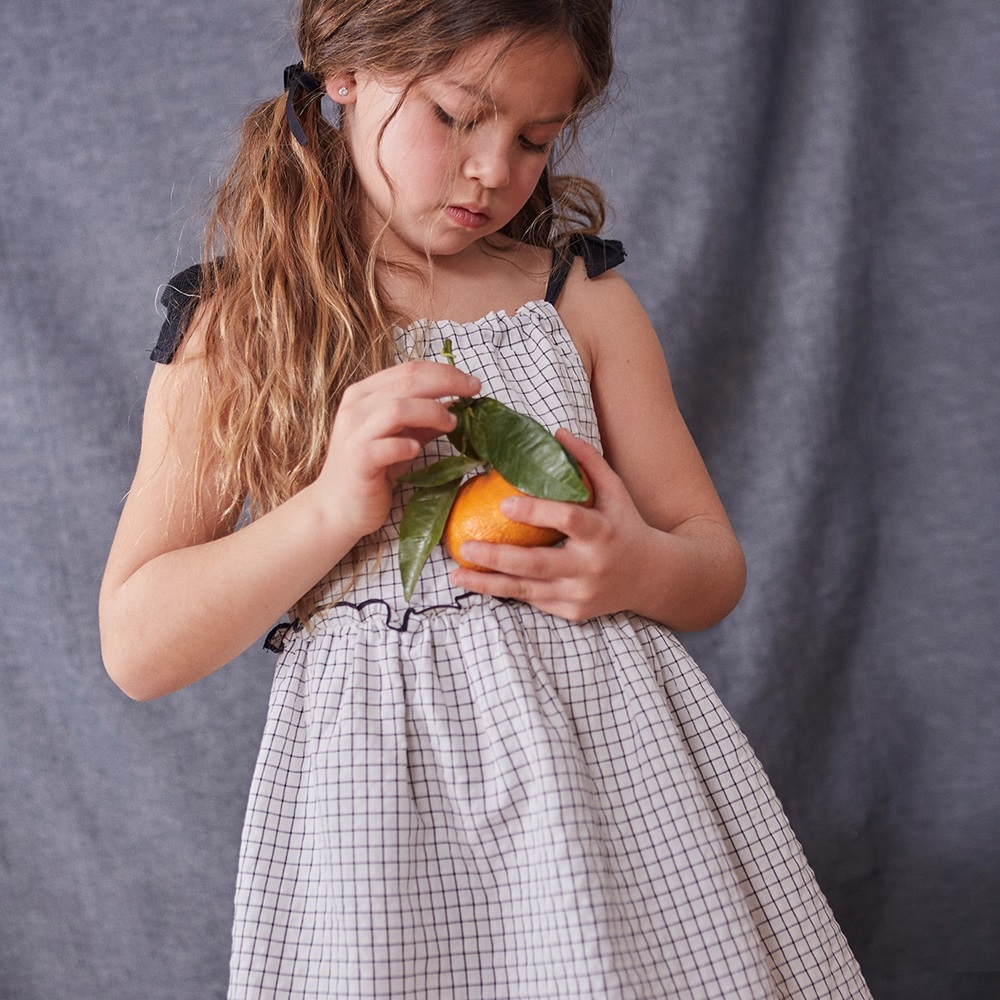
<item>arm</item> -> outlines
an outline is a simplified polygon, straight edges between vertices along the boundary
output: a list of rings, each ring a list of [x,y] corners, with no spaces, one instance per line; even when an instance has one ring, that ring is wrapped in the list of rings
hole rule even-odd
[[[325,465],[316,481],[280,506],[237,532],[223,514],[225,498],[210,493],[197,497],[194,469],[205,406],[200,348],[204,333],[195,322],[175,363],[155,368],[147,395],[139,463],[123,510],[102,582],[99,613],[103,656],[109,675],[130,697],[148,700],[198,680],[243,652],[323,577],[365,535],[379,528],[388,512],[394,482],[428,440],[451,429],[455,421],[440,398],[478,392],[478,381],[446,365],[419,361],[383,371],[348,390],[338,412]],[[200,499],[201,517],[193,516]]]
[[[649,321],[628,285],[612,273],[586,281],[576,268],[559,308],[589,370],[605,456],[561,430],[560,440],[576,456],[593,480],[596,503],[593,509],[527,498],[505,500],[504,511],[516,520],[557,528],[569,537],[560,549],[529,549],[468,543],[468,557],[497,571],[491,575],[458,570],[452,577],[457,585],[492,594],[518,598],[573,621],[627,609],[685,631],[708,627],[727,615],[740,598],[745,581],[744,557],[703,463],[678,410],[661,348]]]

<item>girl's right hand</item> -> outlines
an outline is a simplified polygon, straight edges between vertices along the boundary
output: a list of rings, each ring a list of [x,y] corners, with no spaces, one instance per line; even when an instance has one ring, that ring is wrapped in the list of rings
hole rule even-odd
[[[360,538],[379,529],[389,513],[394,485],[429,441],[454,429],[457,420],[447,407],[450,399],[476,395],[481,389],[480,380],[451,365],[430,361],[409,361],[377,373],[349,387],[343,395],[334,420],[327,457],[315,485],[324,503],[337,519],[341,529]]]

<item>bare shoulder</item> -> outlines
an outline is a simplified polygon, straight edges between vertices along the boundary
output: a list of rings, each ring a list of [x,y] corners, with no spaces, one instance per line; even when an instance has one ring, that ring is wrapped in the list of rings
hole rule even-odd
[[[658,364],[663,362],[662,351],[649,318],[628,282],[612,269],[592,278],[587,277],[583,261],[578,258],[574,262],[564,289],[558,301],[558,310],[592,379],[598,367],[612,358],[633,357],[637,349],[645,356],[655,358]]]
[[[205,377],[206,363],[207,311],[199,307],[194,310],[190,323],[178,345],[171,361],[167,363],[157,362],[152,371],[145,401],[140,465],[154,453],[172,447],[180,446],[201,419],[205,405]]]
[[[207,486],[212,477],[199,479],[194,472],[206,462],[202,429],[208,402],[205,381],[205,349],[206,323],[204,310],[197,310],[171,364],[156,363],[146,393],[139,458],[133,482],[126,499],[105,574],[105,583],[119,583],[143,564],[162,552],[214,538],[232,528],[232,519],[222,515],[228,504]]]
[[[587,368],[605,458],[626,484],[638,509],[649,524],[668,531],[692,517],[704,516],[727,525],[725,513],[677,405],[663,348],[648,315],[628,283],[613,271],[588,279],[582,263],[576,262],[557,306]]]

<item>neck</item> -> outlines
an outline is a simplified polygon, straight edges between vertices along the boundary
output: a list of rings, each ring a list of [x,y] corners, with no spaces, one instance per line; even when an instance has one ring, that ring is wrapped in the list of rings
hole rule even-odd
[[[404,325],[420,319],[472,322],[493,311],[514,312],[526,302],[543,298],[551,265],[551,253],[547,249],[502,240],[491,246],[478,242],[461,254],[434,258],[420,266],[386,260],[380,270],[380,290],[388,306]]]

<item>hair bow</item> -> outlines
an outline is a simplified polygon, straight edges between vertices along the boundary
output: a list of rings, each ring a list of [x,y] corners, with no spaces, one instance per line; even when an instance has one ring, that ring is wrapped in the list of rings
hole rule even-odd
[[[306,71],[302,62],[286,66],[284,73],[284,86],[287,91],[286,108],[286,117],[290,130],[301,146],[308,146],[308,141],[304,129],[295,107],[295,98],[299,88],[308,94],[322,94],[325,88],[322,83]]]

